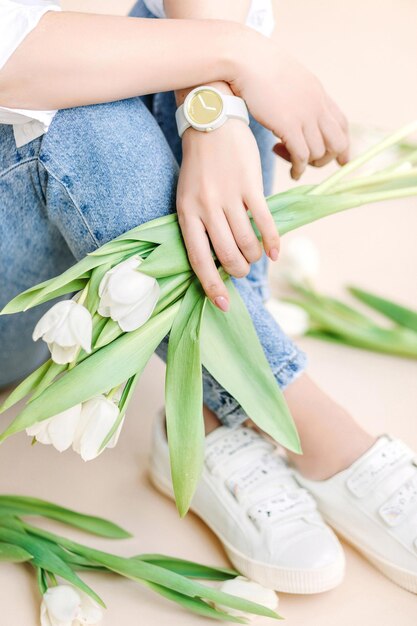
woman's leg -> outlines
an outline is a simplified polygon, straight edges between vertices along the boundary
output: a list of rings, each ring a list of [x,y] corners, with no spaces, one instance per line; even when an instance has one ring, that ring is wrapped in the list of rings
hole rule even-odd
[[[16,148],[12,126],[0,124],[0,309],[20,292],[63,271],[75,260],[57,227],[48,220],[38,173],[37,159],[41,141],[38,139],[19,149]],[[0,317],[0,342],[2,359],[0,365],[0,388],[5,387],[26,376],[47,358],[48,352],[46,345],[42,342],[33,343],[31,336],[35,324],[51,304],[47,303],[24,313]]]

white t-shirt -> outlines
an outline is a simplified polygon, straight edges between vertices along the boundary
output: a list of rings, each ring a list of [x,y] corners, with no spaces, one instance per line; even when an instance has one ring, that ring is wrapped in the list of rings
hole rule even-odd
[[[49,11],[60,11],[59,0],[0,0],[0,70],[27,35],[35,28],[43,15]],[[22,146],[45,133],[49,128],[56,111],[45,111],[14,109],[0,106],[0,124],[12,124],[17,147]],[[271,35],[274,28],[274,20],[271,0],[252,0],[246,23],[249,26],[267,36]],[[143,0],[148,8],[158,17],[165,17],[163,0]]]
[[[34,29],[43,15],[47,12],[53,10],[60,10],[58,2],[52,0],[0,0],[0,70],[30,31]],[[16,145],[19,147],[42,135],[48,128],[56,111],[37,111],[5,108],[0,106],[0,124],[13,124]]]

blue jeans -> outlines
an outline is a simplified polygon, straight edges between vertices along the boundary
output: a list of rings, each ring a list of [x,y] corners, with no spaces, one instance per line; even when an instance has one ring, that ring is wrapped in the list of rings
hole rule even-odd
[[[180,147],[173,122],[175,105],[172,92],[144,98],[136,98],[110,103],[63,110],[56,115],[47,134],[18,149],[15,145],[11,126],[0,125],[0,308],[22,290],[58,274],[96,248],[135,226],[174,211]],[[249,311],[268,360],[279,384],[285,388],[305,367],[305,356],[282,331],[263,306],[266,284],[266,261],[253,265],[249,277],[234,281]],[[48,350],[42,342],[32,343],[31,334],[37,321],[52,304],[47,303],[24,313],[0,317],[0,344],[2,352],[0,367],[0,387],[13,383],[26,375],[46,359]],[[226,425],[236,425],[247,417],[236,401],[204,370],[204,401]],[[272,181],[272,139],[267,131],[252,120],[251,124],[261,152],[266,193],[270,193]],[[166,339],[157,350],[164,358],[167,344]]]

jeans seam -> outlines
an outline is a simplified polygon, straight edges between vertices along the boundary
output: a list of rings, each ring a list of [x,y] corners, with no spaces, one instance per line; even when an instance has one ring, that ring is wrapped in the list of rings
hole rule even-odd
[[[84,225],[96,249],[100,247],[99,243],[92,231],[80,208],[76,202],[74,198],[64,183],[52,172],[49,169],[39,158],[39,164],[44,168],[48,175],[52,177],[63,189],[73,204],[76,210],[81,221]]]
[[[301,353],[298,349],[294,349],[294,351],[288,355],[287,359],[281,364],[279,368],[272,370],[275,377],[279,376],[289,365],[291,362],[296,360],[301,354]]]
[[[0,173],[0,178],[7,175],[15,169],[19,168],[19,167],[35,161],[39,158],[36,156],[34,157],[29,157],[19,162],[14,164],[1,172]]]

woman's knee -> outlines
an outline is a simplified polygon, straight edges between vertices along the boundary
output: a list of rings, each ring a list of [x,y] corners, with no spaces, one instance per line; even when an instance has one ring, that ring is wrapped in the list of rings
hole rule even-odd
[[[74,254],[79,257],[135,226],[175,210],[175,195],[178,173],[178,166],[157,123],[139,97],[133,99],[60,111],[55,118],[48,133],[43,139],[39,157],[49,216],[60,229]]]

